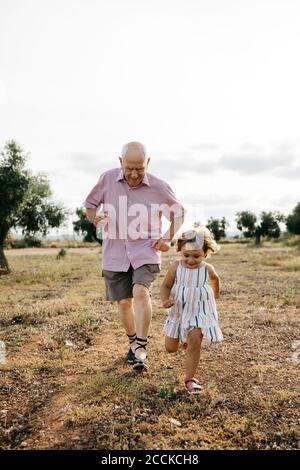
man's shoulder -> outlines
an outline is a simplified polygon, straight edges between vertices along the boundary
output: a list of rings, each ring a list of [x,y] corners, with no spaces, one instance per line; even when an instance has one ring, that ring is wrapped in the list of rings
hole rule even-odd
[[[120,168],[114,168],[105,171],[100,174],[99,179],[113,178],[117,179],[118,176],[120,171]]]
[[[147,172],[147,175],[149,183],[151,186],[155,186],[156,185],[165,188],[169,187],[169,184],[164,180],[158,177],[157,176]]]

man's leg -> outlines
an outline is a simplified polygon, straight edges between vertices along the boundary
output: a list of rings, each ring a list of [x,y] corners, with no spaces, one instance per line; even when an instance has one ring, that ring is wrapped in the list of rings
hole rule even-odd
[[[107,300],[118,301],[118,309],[122,324],[128,337],[130,348],[127,355],[127,362],[133,363],[135,358],[134,353],[136,346],[136,337],[135,322],[132,297],[132,268],[131,265],[127,272],[118,272],[103,270],[103,276],[105,280]]]
[[[129,298],[118,301],[118,308],[122,324],[125,330],[128,337],[134,337],[136,330],[135,319],[133,307],[133,300],[132,298]],[[130,342],[130,345],[133,352],[135,351],[136,345],[136,341],[132,342]]]
[[[143,285],[139,284],[134,284],[133,288],[134,310],[136,312],[135,317],[135,321],[137,337],[145,341],[140,341],[140,344],[146,345],[152,314],[152,308],[150,296],[148,288]],[[144,360],[147,354],[144,348],[141,347],[136,350],[136,358],[139,359]]]
[[[147,360],[146,362],[147,353],[146,349],[148,336],[152,314],[152,310],[151,299],[149,289],[160,271],[159,264],[146,264],[134,270],[132,280],[135,317],[137,340],[137,346],[135,352],[136,362],[133,367],[135,369],[148,369]]]

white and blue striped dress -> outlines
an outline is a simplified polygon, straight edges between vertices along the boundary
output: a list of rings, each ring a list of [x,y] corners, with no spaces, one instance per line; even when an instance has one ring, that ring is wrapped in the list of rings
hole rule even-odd
[[[213,291],[211,287],[208,283],[208,269],[206,263],[198,268],[192,269],[186,268],[179,262],[176,272],[175,281],[170,294],[175,300],[175,304],[169,310],[169,314],[165,324],[164,331],[167,336],[178,339],[183,343],[186,343],[188,334],[193,328],[201,328],[203,336],[210,342],[219,342],[223,340],[223,336],[218,321],[218,316]]]

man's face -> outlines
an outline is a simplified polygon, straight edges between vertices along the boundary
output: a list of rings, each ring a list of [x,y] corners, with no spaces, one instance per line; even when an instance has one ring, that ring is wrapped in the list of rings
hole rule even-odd
[[[143,181],[147,168],[150,159],[146,159],[144,155],[140,151],[136,149],[131,149],[133,150],[129,150],[123,158],[120,158],[121,167],[123,172],[124,177],[129,186],[134,187],[139,185]]]

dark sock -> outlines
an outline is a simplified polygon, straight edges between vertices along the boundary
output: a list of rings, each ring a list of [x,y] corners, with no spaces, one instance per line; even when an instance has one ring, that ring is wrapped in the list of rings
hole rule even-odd
[[[129,340],[130,346],[131,348],[131,345],[135,342],[137,338],[136,333],[132,335],[127,335]]]

